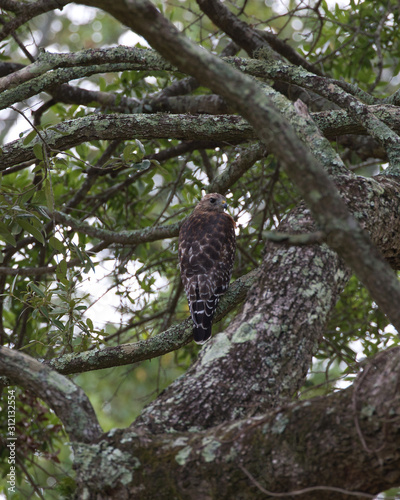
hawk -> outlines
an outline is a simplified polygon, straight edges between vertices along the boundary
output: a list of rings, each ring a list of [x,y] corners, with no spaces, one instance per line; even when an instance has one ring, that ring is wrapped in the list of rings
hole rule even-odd
[[[228,288],[232,272],[235,255],[235,223],[232,217],[223,211],[228,207],[225,198],[216,192],[205,196],[198,204],[180,229],[178,250],[181,275],[188,301],[192,319],[194,324],[193,335],[196,343],[203,344],[211,337],[212,320],[220,298]]]

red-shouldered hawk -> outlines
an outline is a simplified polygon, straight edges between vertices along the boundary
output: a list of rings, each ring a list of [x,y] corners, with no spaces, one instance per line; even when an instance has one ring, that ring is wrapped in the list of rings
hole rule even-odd
[[[181,227],[179,235],[179,256],[181,276],[187,297],[192,318],[194,323],[193,334],[196,343],[203,344],[211,337],[212,320],[221,295],[225,293],[228,288],[232,272],[235,255],[235,223],[232,217],[224,212],[227,206],[225,198],[217,193],[207,195],[198,203],[193,212]]]

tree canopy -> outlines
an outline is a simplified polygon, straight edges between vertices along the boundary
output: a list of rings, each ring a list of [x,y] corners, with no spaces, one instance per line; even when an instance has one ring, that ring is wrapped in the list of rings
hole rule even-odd
[[[393,0],[351,2],[250,0],[238,2],[212,0],[153,2],[149,0],[89,0],[73,3],[66,0],[0,0],[1,41],[0,80],[0,347],[2,492],[22,498],[148,498],[217,499],[273,498],[338,499],[395,497],[400,482],[400,352],[398,346],[400,287],[396,273],[400,268],[400,113],[400,65],[399,4]],[[225,195],[236,224],[236,259],[230,288],[219,304],[210,341],[201,349],[192,342],[192,323],[178,268],[177,239],[181,225],[203,194],[217,192]]]

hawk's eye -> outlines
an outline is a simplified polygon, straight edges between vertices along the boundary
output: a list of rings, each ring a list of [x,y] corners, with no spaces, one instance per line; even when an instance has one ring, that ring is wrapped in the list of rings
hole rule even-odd
[[[217,202],[216,201],[216,199],[214,198],[210,198],[210,202],[213,203]]]

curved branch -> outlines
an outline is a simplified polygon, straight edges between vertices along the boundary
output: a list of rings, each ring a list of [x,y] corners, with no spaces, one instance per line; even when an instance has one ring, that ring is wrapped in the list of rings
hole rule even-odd
[[[101,430],[92,406],[84,392],[70,380],[42,363],[18,351],[9,349],[5,347],[0,347],[0,373],[6,376],[13,383],[33,392],[38,397],[44,400],[60,419],[65,427],[65,429],[72,441],[77,442],[90,443],[100,435]]]
[[[13,73],[6,76],[0,79],[0,91],[6,90],[13,86],[19,85],[26,82],[44,75],[48,72],[63,68],[82,68],[96,66],[100,67],[106,64],[127,64],[125,69],[138,70],[144,69],[149,70],[172,70],[176,69],[155,51],[150,49],[143,49],[124,46],[117,47],[94,49],[87,49],[71,53],[59,53],[41,52],[34,63],[24,66]]]
[[[209,17],[212,22],[230,36],[232,40],[245,50],[251,57],[255,51],[263,47],[269,48],[269,44],[267,42],[261,35],[258,30],[255,30],[249,26],[235,15],[224,5],[218,1],[214,0],[197,0],[197,3],[202,11]]]
[[[175,70],[172,66],[152,51],[147,51],[143,49],[133,49],[121,46],[111,49],[97,49],[93,55],[86,51],[82,51],[75,54],[63,54],[43,53],[36,62],[0,79],[0,88],[2,92],[0,98],[0,109],[4,109],[14,103],[24,100],[37,94],[44,90],[48,90],[72,80],[89,76],[93,74],[145,69],[150,70]]]
[[[9,0],[4,2],[4,9],[12,11],[19,15],[18,17],[7,23],[0,32],[0,41],[4,40],[9,35],[32,18],[52,10],[61,9],[67,4],[71,3],[71,0],[37,0],[36,2],[29,4],[24,4],[16,7],[17,2],[10,2]],[[2,2],[1,1],[0,7],[3,7]]]
[[[273,49],[279,54],[284,56],[292,63],[303,67],[316,74],[320,74],[317,68],[303,58],[288,44],[281,40],[274,34],[255,29],[240,19],[235,15],[223,4],[218,0],[196,0],[202,11],[210,18],[212,22],[230,36],[232,40],[245,50],[252,56],[260,49]]]
[[[244,150],[223,172],[213,179],[211,183],[207,188],[208,193],[218,192],[224,194],[236,181],[240,179],[243,174],[253,166],[255,162],[268,155],[263,145],[255,144]]]

